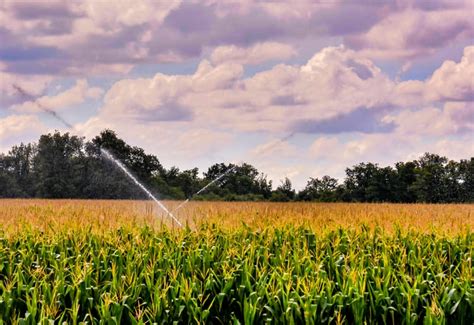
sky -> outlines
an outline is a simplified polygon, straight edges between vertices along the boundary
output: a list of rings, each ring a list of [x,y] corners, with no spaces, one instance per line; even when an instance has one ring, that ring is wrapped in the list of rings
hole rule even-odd
[[[0,6],[0,152],[6,153],[13,145],[37,140],[39,135],[56,130],[72,133],[90,139],[106,128],[112,129],[127,142],[156,155],[165,167],[177,166],[181,169],[199,167],[202,172],[215,162],[252,163],[277,185],[287,176],[297,188],[304,187],[308,178],[328,175],[342,179],[346,167],[369,161],[383,166],[418,158],[426,151],[457,159],[474,157],[474,2],[469,0],[411,0],[235,1],[169,1],[147,0],[19,1],[1,0]],[[55,111],[72,125],[71,130],[40,108]]]

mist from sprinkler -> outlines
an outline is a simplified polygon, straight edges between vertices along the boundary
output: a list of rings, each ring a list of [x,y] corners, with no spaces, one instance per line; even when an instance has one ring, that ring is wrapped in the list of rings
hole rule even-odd
[[[117,159],[107,150],[103,148],[100,148],[101,156],[104,157],[113,163],[123,171],[126,176],[130,179],[151,199],[161,208],[172,221],[182,228],[183,226],[175,216],[167,209],[165,205],[152,194],[143,184],[139,182],[133,174]],[[37,101],[34,97],[19,86],[13,83],[13,88],[24,97],[31,101],[42,111],[50,115],[54,118],[59,121],[67,128],[74,132],[76,131],[73,125],[63,118],[60,114],[55,111],[51,109],[46,107]]]

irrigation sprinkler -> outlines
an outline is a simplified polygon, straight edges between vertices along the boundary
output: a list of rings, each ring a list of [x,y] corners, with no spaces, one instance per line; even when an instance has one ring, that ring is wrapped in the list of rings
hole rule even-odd
[[[202,193],[209,187],[228,174],[234,170],[241,164],[244,162],[242,161],[237,164],[223,173],[219,175],[213,180],[207,184],[202,188],[193,194],[188,198],[177,206],[176,208],[172,210],[172,213],[176,213],[176,212],[187,204],[188,204],[190,200],[196,196]],[[292,132],[278,139],[274,142],[257,153],[259,155],[261,155],[266,152],[270,150],[276,146],[280,143],[285,141],[289,139],[295,135],[295,134],[296,133]]]
[[[141,183],[132,174],[118,159],[114,158],[112,154],[107,150],[103,148],[100,148],[102,156],[112,162],[123,171],[125,175],[129,178],[150,198],[166,213],[166,215],[172,219],[172,221],[182,228],[183,226],[175,216],[168,210],[164,204],[160,201]],[[65,119],[58,113],[51,109],[46,107],[37,101],[34,97],[19,86],[13,83],[13,88],[22,96],[30,100],[42,111],[50,115],[54,118],[59,121],[68,129],[76,133],[74,126]]]
[[[183,226],[175,216],[174,213],[186,205],[196,196],[202,193],[211,186],[237,168],[239,164],[235,165],[223,173],[219,175],[214,179],[177,206],[176,208],[171,211],[159,200],[141,183],[138,180],[126,167],[126,166],[113,156],[112,153],[104,148],[100,148],[101,156],[104,157],[113,163],[122,170],[125,175],[130,179],[151,199],[161,208],[172,221],[182,228]],[[68,129],[76,133],[75,127],[54,110],[46,107],[37,101],[34,97],[19,86],[13,83],[12,87],[24,97],[30,100],[42,111],[50,115],[54,118],[59,121]],[[293,132],[275,141],[256,154],[260,155],[273,148],[280,143],[287,140],[295,134]]]
[[[186,205],[192,198],[202,193],[203,192],[212,185],[237,168],[238,165],[235,165],[223,173],[207,184],[184,201],[180,204],[174,209],[173,209],[172,213],[176,213],[179,209]]]
[[[105,157],[111,161],[115,163],[115,165],[119,167],[137,186],[151,199],[163,210],[164,210],[168,217],[170,217],[178,226],[182,228],[183,226],[177,218],[173,214],[173,213],[168,210],[164,204],[160,201],[140,182],[138,180],[126,167],[126,166],[113,156],[108,150],[104,148],[100,148],[101,154]]]

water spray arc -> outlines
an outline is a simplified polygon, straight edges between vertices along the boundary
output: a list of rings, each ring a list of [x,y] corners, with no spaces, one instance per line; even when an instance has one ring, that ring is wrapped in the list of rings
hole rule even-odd
[[[174,213],[184,206],[194,197],[202,193],[203,192],[212,185],[237,168],[238,165],[234,165],[234,166],[223,173],[207,184],[202,188],[188,198],[176,207],[172,212]]]
[[[111,153],[102,147],[101,150],[102,157],[104,157],[113,163],[121,169],[127,177],[129,177],[141,190],[161,208],[172,221],[182,228],[183,226],[175,216],[168,210],[164,204],[160,201],[142,184],[137,180],[119,160],[115,159]],[[55,111],[51,109],[46,107],[37,101],[34,97],[19,86],[13,83],[12,87],[23,97],[31,101],[42,111],[49,114],[57,120],[61,122],[66,128],[72,131],[76,131],[73,125],[67,121],[59,114]]]
[[[157,199],[143,184],[139,182],[133,174],[118,160],[107,150],[103,148],[100,148],[102,155],[108,159],[116,164],[134,183],[151,199],[163,210],[164,210],[168,217],[170,217],[178,226],[182,228],[183,226],[177,218],[164,206],[162,202]]]
[[[160,201],[141,183],[133,175],[126,167],[107,150],[100,147],[101,155],[113,163],[123,171],[125,175],[131,179],[141,190],[161,208],[172,221],[182,228],[183,226],[179,220],[175,217],[174,213],[186,205],[191,199],[200,194],[224,177],[236,169],[241,163],[237,164],[223,173],[207,184],[176,207],[173,211],[169,211],[164,204]],[[33,102],[40,110],[50,115],[63,124],[67,128],[75,132],[74,126],[66,120],[59,114],[56,111],[46,107],[37,101],[34,96],[30,94],[14,83],[12,87],[22,96]],[[264,148],[265,149],[258,153],[261,154],[271,149],[280,143],[285,141],[292,137],[295,133],[291,133],[279,139],[268,147]]]
[[[207,184],[202,188],[193,194],[188,198],[180,204],[172,211],[173,213],[177,212],[180,208],[184,207],[193,198],[203,192],[213,184],[215,183],[234,170],[240,165],[244,162],[242,161],[223,173]],[[272,149],[279,144],[288,140],[294,136],[295,134],[296,133],[292,132],[283,137],[278,139],[269,146],[266,147],[258,153],[260,155]]]

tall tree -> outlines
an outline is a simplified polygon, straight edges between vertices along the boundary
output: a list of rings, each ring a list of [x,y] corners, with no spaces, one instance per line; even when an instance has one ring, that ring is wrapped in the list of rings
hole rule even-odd
[[[416,193],[417,200],[423,202],[438,203],[447,201],[446,175],[446,171],[445,167],[448,161],[447,157],[440,156],[436,154],[426,153],[418,160],[417,174],[417,178],[413,185],[413,188]]]
[[[474,202],[474,158],[467,160],[461,160],[459,163],[459,173],[460,195],[459,197],[461,202]]]
[[[393,202],[403,202],[412,203],[416,201],[417,197],[415,192],[413,186],[417,178],[417,165],[416,161],[414,162],[399,162],[395,164],[396,179],[394,180],[393,191]]]
[[[374,188],[370,189],[371,193],[368,193],[369,186],[373,185],[373,180],[376,176],[378,172],[378,168],[377,164],[369,163],[361,163],[350,168],[346,168],[346,178],[344,182],[347,197],[352,201],[358,202],[377,201],[374,192]]]
[[[36,154],[36,146],[33,144],[26,144],[21,143],[19,146],[15,146],[9,151],[8,156],[9,167],[17,185],[18,185],[22,192],[23,196],[32,197],[35,195],[35,188],[34,186],[35,182],[33,170],[34,158]]]
[[[307,183],[306,187],[298,194],[300,200],[308,201],[329,202],[333,202],[339,200],[338,185],[338,180],[329,176],[325,175],[321,179],[317,178],[310,178]]]
[[[273,192],[271,197],[272,201],[280,201],[285,202],[292,201],[295,199],[296,193],[289,178],[285,176],[285,178],[277,188],[276,191]]]
[[[231,170],[233,172],[227,174],[218,181],[209,191],[220,196],[225,197],[230,195],[243,196],[260,196],[262,199],[271,197],[271,182],[268,181],[265,175],[261,174],[256,168],[251,165],[245,163],[239,166],[235,166],[234,164],[225,164],[221,163],[212,165],[204,174],[205,182],[211,182],[223,174]]]
[[[82,183],[83,173],[82,166],[82,161],[84,154],[82,150],[83,146],[83,139],[75,136],[70,136],[68,132],[62,135],[57,131],[53,134],[42,135],[38,143],[38,151],[35,158],[34,169],[37,179],[37,187],[38,195],[42,197],[55,198],[62,198],[66,197],[70,198],[79,197],[81,193],[78,185]]]
[[[14,176],[14,169],[11,168],[10,157],[0,153],[0,198],[10,198],[21,197],[25,195],[20,187],[17,182]]]

